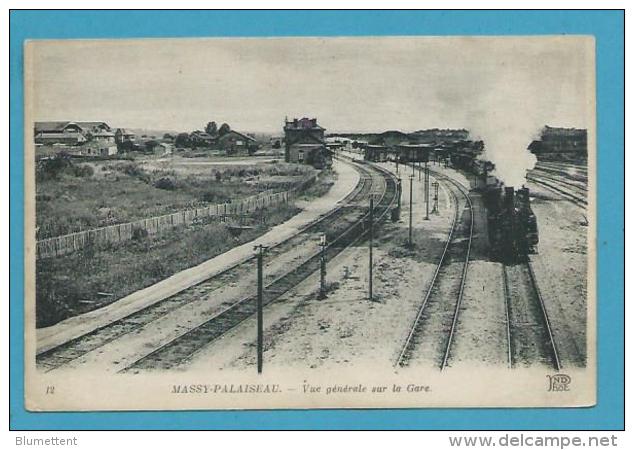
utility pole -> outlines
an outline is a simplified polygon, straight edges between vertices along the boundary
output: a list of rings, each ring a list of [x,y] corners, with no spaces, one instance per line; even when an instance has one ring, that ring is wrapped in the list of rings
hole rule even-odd
[[[425,173],[424,175],[425,193],[426,213],[425,220],[429,220],[429,173],[428,164],[426,160],[425,162],[425,168],[424,166]]]
[[[374,211],[374,199],[372,195],[370,198],[370,205],[369,218],[370,222],[369,239],[369,300],[373,302],[373,237],[374,231],[373,229],[374,225],[373,221]]]
[[[319,298],[322,299],[326,298],[326,246],[327,248],[326,234],[322,234],[320,240],[320,245],[321,249],[320,254],[320,291]]]
[[[267,248],[261,244],[254,247],[254,249],[257,253],[257,370],[258,374],[262,374],[263,360],[263,256]]]
[[[413,186],[414,176],[413,174],[409,176],[410,182],[410,187],[409,208],[409,235],[408,242],[411,247],[413,242],[412,237],[412,229],[413,207]]]

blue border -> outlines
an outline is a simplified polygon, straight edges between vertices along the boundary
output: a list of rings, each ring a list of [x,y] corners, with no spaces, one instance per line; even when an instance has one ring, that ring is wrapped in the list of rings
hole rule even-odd
[[[316,12],[280,11],[12,11],[10,15],[10,127],[11,135],[10,158],[10,273],[11,293],[10,373],[11,377],[10,426],[16,430],[45,429],[53,430],[76,429],[441,429],[551,429],[555,430],[620,429],[624,428],[624,289],[624,32],[624,11],[320,11]],[[241,36],[421,35],[486,35],[576,34],[595,35],[597,50],[598,188],[599,219],[598,252],[599,395],[597,407],[578,409],[346,410],[220,412],[30,413],[24,410],[23,348],[23,266],[23,43],[25,39]]]

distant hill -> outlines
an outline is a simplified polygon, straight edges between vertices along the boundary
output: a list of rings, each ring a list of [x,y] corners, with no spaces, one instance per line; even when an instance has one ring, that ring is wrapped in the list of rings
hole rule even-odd
[[[172,135],[176,135],[181,131],[169,130],[152,129],[134,128],[124,128],[128,131],[133,133],[139,137],[145,135],[149,137],[153,136],[157,138],[162,138],[164,134],[168,133]]]
[[[403,143],[422,143],[440,141],[456,141],[469,139],[469,134],[468,130],[462,129],[436,129],[420,130],[411,133],[407,133],[397,130],[389,130],[379,133],[333,133],[328,136],[335,136],[344,137],[355,140],[361,140],[366,141],[370,144],[384,145],[391,146]]]

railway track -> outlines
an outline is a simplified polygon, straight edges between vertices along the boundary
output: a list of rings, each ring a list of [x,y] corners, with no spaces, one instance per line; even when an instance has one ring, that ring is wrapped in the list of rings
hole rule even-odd
[[[567,183],[565,181],[553,179],[552,177],[546,177],[539,175],[531,174],[527,176],[527,180],[549,189],[565,199],[580,207],[585,209],[587,206],[587,199],[585,193],[586,192],[580,193],[577,187],[573,188]]]
[[[519,365],[530,366],[537,362],[543,365],[552,367],[557,371],[561,370],[562,366],[544,301],[538,286],[530,261],[529,260],[513,265],[502,264],[502,275],[505,300],[507,323],[508,364],[511,369]]]
[[[232,305],[222,312],[199,326],[181,335],[125,368],[120,372],[129,372],[141,369],[170,369],[187,362],[202,348],[254,314],[257,306],[257,295],[252,295]],[[263,305],[266,306],[279,298],[310,275],[319,269],[321,255],[321,251],[317,251],[296,267],[267,285],[264,290]],[[369,229],[369,212],[338,236],[327,240],[328,244],[325,249],[327,260],[331,260],[344,250],[364,237]],[[382,220],[396,202],[397,190],[396,183],[392,175],[388,172],[380,169],[381,174],[385,181],[385,186],[381,193],[375,207],[375,216],[377,221]],[[378,194],[372,191],[371,195]]]
[[[471,201],[468,191],[458,182],[435,171],[429,171],[452,187],[449,191],[455,207],[454,214],[446,242],[427,290],[408,334],[395,362],[394,367],[403,367],[408,365],[421,354],[430,359],[442,370],[448,366],[451,356],[452,344],[457,328],[469,263],[473,235],[474,215]],[[460,213],[467,209],[467,217],[463,220]]]
[[[529,176],[536,176],[540,178],[554,182],[565,186],[580,193],[585,195],[587,192],[587,179],[581,180],[572,179],[569,177],[549,172],[542,169],[534,169],[529,172]]]
[[[141,329],[145,326],[169,314],[175,314],[178,309],[214,292],[227,284],[240,279],[245,274],[253,271],[254,258],[248,258],[213,277],[139,311],[37,355],[37,366],[47,372],[62,367],[103,346],[127,334]],[[361,175],[360,183],[346,198],[340,206],[299,232],[288,240],[269,249],[268,258],[279,256],[292,249],[310,233],[325,233],[333,249],[338,245],[343,246],[345,239],[340,236],[350,236],[349,231],[357,228],[367,209],[366,199],[377,189],[376,177],[369,168],[359,164],[355,164]],[[204,339],[214,339],[252,314],[253,306],[249,297],[231,305],[208,321],[192,330],[186,339],[174,339],[170,349],[174,349],[177,341],[180,354],[187,353],[185,349],[191,347],[191,343],[185,346],[183,341],[200,342],[202,338],[198,335],[210,332]],[[267,293],[267,303],[269,303],[303,279],[315,264],[314,254],[308,261],[273,282],[273,286]],[[395,182],[389,183],[385,173],[379,170],[380,178],[386,184],[385,195],[390,195],[390,185],[396,193]],[[153,357],[145,359],[145,364],[164,353],[155,351]],[[219,327],[219,323],[225,324]]]
[[[582,164],[570,163],[554,162],[542,161],[538,161],[535,168],[544,169],[555,170],[572,174],[579,174],[586,175],[588,169],[587,165]]]

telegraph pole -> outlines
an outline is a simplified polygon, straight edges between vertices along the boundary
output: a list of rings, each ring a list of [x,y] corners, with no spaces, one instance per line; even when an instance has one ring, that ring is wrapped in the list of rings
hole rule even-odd
[[[370,198],[370,205],[369,218],[370,222],[369,239],[369,300],[373,302],[373,237],[374,231],[373,229],[374,225],[373,221],[374,211],[374,199],[372,195]]]
[[[326,298],[326,254],[325,250],[327,246],[326,235],[322,234],[320,241],[320,245],[321,249],[320,254],[320,291],[319,298],[322,299]]]
[[[414,176],[413,174],[409,176],[410,180],[410,184],[409,211],[409,237],[408,241],[410,246],[412,246],[412,228],[413,206],[413,186]]]
[[[254,247],[254,249],[257,253],[257,368],[258,374],[262,374],[263,360],[263,255],[267,248],[261,244]]]

